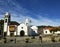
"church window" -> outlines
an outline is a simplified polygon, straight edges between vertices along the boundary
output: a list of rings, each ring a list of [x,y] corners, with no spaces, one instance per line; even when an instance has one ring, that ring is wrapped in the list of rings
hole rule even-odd
[[[24,28],[22,27],[21,27],[22,29]]]
[[[5,19],[5,22],[7,22],[7,19]]]
[[[44,32],[47,33],[47,31]]]

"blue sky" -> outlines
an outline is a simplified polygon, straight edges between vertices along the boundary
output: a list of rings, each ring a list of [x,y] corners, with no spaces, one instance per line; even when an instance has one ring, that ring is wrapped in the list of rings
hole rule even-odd
[[[25,21],[26,17],[27,18],[32,21],[31,24],[34,25],[47,25],[56,26],[60,26],[60,0],[0,0],[0,19],[3,19],[5,13],[7,12],[11,13],[11,20],[16,21],[20,23]]]

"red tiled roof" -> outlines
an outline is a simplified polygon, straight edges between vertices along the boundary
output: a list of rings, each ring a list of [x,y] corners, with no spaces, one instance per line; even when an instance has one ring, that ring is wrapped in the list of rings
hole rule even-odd
[[[52,28],[44,28],[45,31],[47,29],[51,31],[55,31],[59,30],[60,32],[60,27],[56,27]]]
[[[44,30],[49,29],[47,30],[52,30],[54,28],[44,28]]]

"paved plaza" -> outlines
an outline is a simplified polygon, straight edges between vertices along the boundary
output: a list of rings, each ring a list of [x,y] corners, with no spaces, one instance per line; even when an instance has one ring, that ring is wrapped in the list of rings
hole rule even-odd
[[[60,42],[42,42],[42,44],[38,37],[34,38],[36,39],[31,39],[31,37],[7,37],[7,42],[5,43],[1,43],[0,41],[0,47],[60,47]],[[27,42],[26,44],[26,38],[29,38],[30,39],[28,44]],[[15,41],[16,38],[16,43]]]
[[[32,44],[34,43],[23,43],[19,44],[0,44],[0,47],[60,47],[60,43],[43,43],[37,44],[39,43],[35,44],[37,43]]]

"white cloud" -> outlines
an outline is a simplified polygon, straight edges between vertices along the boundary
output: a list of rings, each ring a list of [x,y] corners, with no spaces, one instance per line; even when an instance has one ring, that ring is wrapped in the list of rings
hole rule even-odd
[[[29,19],[33,22],[30,24],[37,25],[49,25],[56,26],[60,25],[60,20],[59,22],[60,19],[56,19],[52,20],[41,16],[39,15],[35,15],[39,18],[37,19],[33,18],[26,14],[28,13],[32,13],[30,12],[26,9],[20,6],[20,4],[18,4],[16,0],[12,1],[14,0],[8,0],[7,6],[9,2],[9,5],[11,5],[11,4],[15,6],[16,7],[11,7],[9,8],[9,12],[11,12],[11,20],[16,21],[20,23],[20,22],[24,22],[27,17]],[[4,8],[3,10],[1,7],[0,12],[4,13],[5,12],[6,12]],[[4,18],[4,15],[0,15],[0,20],[3,16]]]
[[[30,24],[35,25],[47,25],[56,26],[60,26],[60,22],[59,19],[55,19],[55,20],[50,19],[40,16],[36,16],[39,18],[37,19],[36,19],[26,15],[26,16],[22,14],[15,13],[11,13],[11,19],[12,21],[16,21],[20,23],[23,22],[25,22],[26,17],[27,18],[33,22]],[[0,19],[4,19],[4,15],[0,15]],[[13,12],[15,11],[10,11]]]
[[[33,22],[30,24],[34,25],[38,25],[36,26],[41,25],[46,25],[49,26],[47,25],[55,26],[59,26],[60,25],[59,22],[57,22],[53,20],[46,18],[39,16],[39,19],[36,19],[28,16],[20,15],[19,16],[19,17],[14,14],[14,16],[10,17],[13,19],[11,20],[18,21],[20,23],[25,21],[26,17],[27,18]]]

